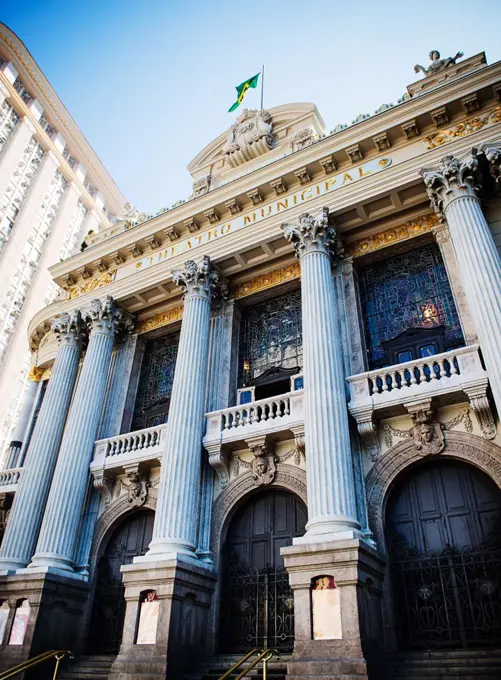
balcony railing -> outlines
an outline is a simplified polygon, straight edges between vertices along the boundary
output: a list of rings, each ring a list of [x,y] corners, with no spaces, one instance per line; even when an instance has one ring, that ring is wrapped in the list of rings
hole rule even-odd
[[[0,493],[7,493],[16,491],[22,469],[21,467],[17,467],[0,471]]]
[[[356,418],[357,411],[369,407],[376,409],[388,409],[419,398],[439,397],[457,392],[464,392],[466,396],[469,390],[483,386],[487,387],[487,375],[482,365],[478,350],[478,345],[461,348],[440,354],[352,376],[347,379],[350,390],[350,410]]]
[[[218,442],[239,441],[260,434],[265,434],[288,430],[297,425],[302,425],[304,421],[303,408],[303,389],[281,395],[216,411],[206,414],[207,426],[204,444]]]
[[[165,440],[167,424],[162,425],[128,433],[105,439],[96,441],[94,451],[94,456],[91,466],[91,470],[119,468],[136,463],[152,460],[161,459]]]

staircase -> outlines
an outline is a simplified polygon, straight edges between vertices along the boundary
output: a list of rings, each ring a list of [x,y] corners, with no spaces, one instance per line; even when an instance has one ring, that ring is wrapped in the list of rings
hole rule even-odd
[[[242,655],[235,655],[219,654],[212,656],[202,658],[197,665],[191,672],[184,675],[182,680],[216,680],[222,675],[240,659]],[[285,680],[287,673],[287,660],[290,659],[290,655],[282,655],[278,661],[274,659],[268,662],[268,676],[269,680]],[[262,662],[257,667],[248,673],[244,678],[262,678]],[[252,662],[252,658],[229,677],[236,678],[240,672]]]
[[[58,680],[107,680],[112,664],[115,659],[115,655],[84,655],[73,661],[66,661],[62,669],[58,674]]]
[[[501,649],[475,650],[439,650],[394,653],[376,664],[369,664],[369,680],[501,680]]]

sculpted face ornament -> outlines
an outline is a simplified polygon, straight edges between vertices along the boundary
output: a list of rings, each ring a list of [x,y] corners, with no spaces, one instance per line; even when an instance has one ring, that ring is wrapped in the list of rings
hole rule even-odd
[[[445,447],[445,441],[444,434],[439,423],[433,419],[433,412],[426,410],[417,412],[413,417],[414,425],[412,431],[412,435],[416,450],[418,454],[423,456],[430,455],[437,455],[443,451]]]
[[[464,56],[463,52],[459,52],[453,57],[449,57],[444,59],[440,59],[440,53],[436,50],[432,50],[429,55],[431,62],[431,64],[426,68],[418,64],[414,65],[414,71],[417,73],[422,72],[427,77],[428,77],[446,69],[455,64],[458,59]]]
[[[129,480],[129,484],[127,485],[128,501],[130,507],[141,507],[147,501],[148,491],[150,484],[139,472],[134,471],[127,473],[127,477]]]

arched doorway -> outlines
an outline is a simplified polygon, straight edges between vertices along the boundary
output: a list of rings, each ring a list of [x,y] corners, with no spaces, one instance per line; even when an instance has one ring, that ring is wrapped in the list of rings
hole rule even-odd
[[[469,648],[501,645],[501,491],[487,475],[472,465],[454,460],[435,460],[414,466],[398,480],[388,499],[385,530],[390,561],[397,629],[401,645],[406,648]]]
[[[94,653],[106,654],[117,653],[121,644],[125,612],[124,588],[120,568],[123,565],[132,563],[134,557],[145,554],[152,539],[154,512],[150,510],[141,510],[129,516],[114,530],[98,563],[96,573],[97,581],[90,629],[89,642],[90,651]]]
[[[239,653],[257,647],[272,647],[291,652],[294,642],[294,603],[293,596],[280,554],[280,548],[292,544],[293,538],[304,535],[307,518],[306,508],[300,499],[290,492],[276,489],[269,489],[254,495],[238,509],[231,521],[222,550],[222,596],[220,650],[227,653]]]

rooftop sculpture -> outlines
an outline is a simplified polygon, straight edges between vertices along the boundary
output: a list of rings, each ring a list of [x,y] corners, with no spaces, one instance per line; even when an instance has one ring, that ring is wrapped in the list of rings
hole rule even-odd
[[[419,64],[414,65],[414,71],[417,73],[422,72],[426,78],[448,68],[450,66],[455,64],[458,59],[465,55],[463,52],[459,52],[453,57],[448,57],[445,59],[440,59],[440,53],[436,50],[432,50],[429,55],[431,62],[431,64],[426,68]]]

